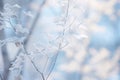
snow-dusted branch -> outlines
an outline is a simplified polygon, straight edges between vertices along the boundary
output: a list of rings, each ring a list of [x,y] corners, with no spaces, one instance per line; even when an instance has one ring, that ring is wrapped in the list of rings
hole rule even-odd
[[[26,57],[29,59],[34,68],[39,74],[41,76],[42,80],[47,80],[52,72],[56,63],[57,58],[61,50],[69,44],[69,41],[65,39],[69,37],[65,35],[71,34],[70,33],[70,31],[75,28],[77,28],[78,30],[79,25],[78,25],[80,21],[79,21],[78,17],[82,15],[75,15],[74,17],[74,11],[72,12],[74,5],[71,5],[74,3],[70,2],[73,0],[61,0],[61,2],[63,6],[60,5],[61,11],[63,11],[61,15],[62,16],[57,17],[56,23],[55,23],[58,27],[58,25],[63,28],[62,29],[60,33],[53,41],[56,45],[55,44],[56,51],[54,52],[55,54],[51,57],[48,56],[49,50],[50,50],[52,49],[50,45],[55,46],[50,43],[49,43],[47,47],[44,48],[39,51],[39,50],[34,52],[30,51],[27,51],[26,46],[27,48],[28,43],[32,33],[33,33],[34,29],[39,18],[41,13],[42,8],[45,4],[47,0],[43,0],[43,3],[41,4],[40,5],[37,13],[29,30],[22,25],[19,20],[17,16],[16,15],[15,11],[11,11],[15,9],[12,8],[21,8],[21,6],[17,5],[12,6],[8,4],[5,5],[4,9],[5,9],[4,11],[0,13],[2,16],[1,18],[0,16],[0,21],[3,21],[3,24],[1,24],[5,26],[1,27],[1,30],[7,28],[11,29],[15,35],[15,37],[9,38],[2,40],[0,40],[0,47],[4,46],[7,43],[11,42],[15,44],[19,49],[17,53],[17,55],[13,61],[13,62],[10,67],[10,70],[13,71],[16,69],[18,70],[17,72],[18,75],[22,75],[20,73],[22,72],[24,64]],[[41,55],[43,56],[41,57],[46,57],[47,59],[45,63],[44,61],[44,67],[41,71],[39,67],[34,60],[36,57],[31,55],[35,55],[37,56],[38,54]],[[47,72],[45,72],[48,67],[49,67],[49,71]],[[11,12],[10,15],[7,11]],[[76,32],[78,36],[79,34],[79,30],[78,33]],[[42,62],[40,66],[43,65]],[[34,53],[38,53],[37,54],[32,54]],[[80,10],[78,9],[77,9],[78,11]],[[24,13],[27,14],[27,12]],[[48,50],[48,47],[50,49]],[[8,24],[10,25],[5,25]],[[45,52],[46,50],[46,54]],[[61,24],[58,24],[59,23]],[[10,27],[7,27],[8,26]]]
[[[40,71],[39,70],[35,63],[34,62],[29,55],[29,54],[26,50],[23,43],[21,44],[22,48],[23,52],[24,52],[31,62],[35,69],[40,75],[42,78],[42,80],[45,80],[44,74]]]

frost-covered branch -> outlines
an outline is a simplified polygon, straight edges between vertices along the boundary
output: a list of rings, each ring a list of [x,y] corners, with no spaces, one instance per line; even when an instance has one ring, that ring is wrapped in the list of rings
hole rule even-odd
[[[23,44],[20,45],[22,45],[22,49],[23,51],[29,59],[37,72],[39,73],[42,78],[42,80],[45,80],[44,74],[40,71],[39,70],[38,68],[34,62],[29,55],[29,54],[26,50]]]
[[[37,22],[39,18],[41,13],[40,13],[43,7],[47,1],[48,0],[43,0],[43,2],[44,3],[40,4],[39,9],[36,15],[34,20],[33,21],[32,25],[31,25],[29,30],[29,34],[25,40],[24,43],[25,48],[26,47],[33,32]],[[19,53],[22,51],[19,49],[16,56],[20,54]],[[16,58],[13,60],[14,61]]]
[[[70,9],[74,7],[74,6],[70,4],[74,4],[71,1],[73,0],[61,0],[61,2],[63,6],[60,5],[60,6],[63,11],[61,15],[62,16],[57,17],[56,25],[57,23],[62,29],[58,35],[58,37],[53,40],[53,42],[55,45],[56,51],[54,52],[55,54],[51,57],[48,56],[48,51],[52,49],[51,46],[48,46],[44,48],[40,51],[37,52],[37,50],[32,52],[33,51],[27,51],[27,49],[26,48],[32,33],[33,33],[35,27],[38,20],[40,16],[43,5],[46,3],[46,0],[43,0],[43,3],[41,4],[40,5],[37,13],[34,20],[33,21],[32,25],[31,25],[29,30],[22,25],[19,21],[18,17],[16,15],[15,11],[11,11],[14,10],[13,8],[21,8],[21,6],[17,5],[12,6],[8,4],[5,5],[4,10],[5,11],[0,13],[3,17],[4,18],[0,18],[1,21],[5,21],[3,22],[5,23],[1,24],[5,26],[1,27],[1,30],[8,28],[12,30],[15,35],[15,37],[9,38],[2,40],[0,40],[0,47],[2,47],[7,43],[11,42],[15,44],[19,49],[17,53],[17,55],[13,61],[13,62],[10,67],[10,70],[13,71],[16,69],[17,69],[18,75],[21,75],[26,57],[29,59],[34,68],[40,75],[42,79],[43,80],[47,80],[52,72],[56,62],[58,56],[61,50],[69,44],[69,41],[65,38],[68,38],[69,37],[65,35],[68,35],[72,29],[76,28],[78,29],[79,23],[77,23],[77,21],[79,17],[79,15],[72,16],[74,15],[74,11],[72,12],[71,13],[72,9]],[[43,56],[41,57],[47,57],[47,59],[45,63],[44,61],[44,66],[43,70],[40,70],[39,67],[34,60],[35,58],[35,57],[31,55],[35,55],[37,56],[38,54],[41,55]],[[78,30],[77,32],[72,34],[80,35]],[[47,45],[50,45],[55,46],[49,41],[48,40],[49,44]],[[47,72],[45,72],[48,67],[50,67],[49,71]],[[11,12],[10,15],[7,11]],[[37,54],[32,54],[34,53],[38,53]],[[6,25],[6,23],[8,24],[10,25]],[[27,14],[26,11],[25,14]],[[43,65],[42,62],[41,65]],[[78,8],[77,10],[79,10]],[[61,24],[58,24],[59,23]]]

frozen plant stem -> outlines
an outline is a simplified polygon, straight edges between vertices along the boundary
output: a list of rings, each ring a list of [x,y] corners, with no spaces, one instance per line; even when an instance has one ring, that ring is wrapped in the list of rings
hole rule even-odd
[[[39,70],[32,59],[30,57],[28,53],[25,48],[23,43],[21,43],[22,49],[22,50],[29,59],[35,69],[40,75],[42,78],[42,80],[45,80],[44,74],[41,72]]]
[[[31,36],[31,35],[33,32],[36,25],[36,23],[38,20],[40,16],[40,13],[43,7],[47,1],[48,0],[44,0],[42,4],[40,4],[39,9],[32,24],[30,28],[29,33],[27,37],[24,42],[24,47],[27,47],[27,45]],[[19,49],[16,56],[18,55],[20,54],[21,50],[22,49]],[[16,59],[16,57],[15,58],[13,61],[13,63]]]
[[[65,26],[67,22],[68,15],[69,11],[69,0],[68,1],[66,13],[65,19],[64,26],[62,33],[62,35],[58,37],[59,39],[61,36],[61,40],[59,44],[57,52],[55,56],[55,60],[53,64],[53,66],[50,71],[46,79],[47,80],[49,78],[50,74],[52,71],[56,63],[57,59],[59,53],[62,48],[62,44],[63,42],[66,29]],[[71,23],[70,27],[72,25]],[[73,22],[74,22],[74,21],[73,20]],[[56,38],[56,39],[57,39],[58,38]]]
[[[40,12],[43,6],[46,2],[48,0],[44,0],[42,4],[41,3],[37,14],[34,21],[33,22],[30,29],[30,33],[27,37],[27,39],[25,39],[24,43],[26,44],[24,44],[20,42],[21,46],[22,46],[22,50],[20,49],[21,50],[19,50],[17,55],[22,51],[25,53],[25,54],[29,59],[35,69],[40,75],[42,79],[43,80],[45,80],[44,74],[41,72],[39,70],[32,59],[30,57],[28,53],[25,48],[25,46],[26,46],[28,41],[29,41],[30,36],[32,33],[34,29],[34,25],[35,26],[38,19],[40,15]],[[10,19],[6,22],[10,23],[11,26],[14,31],[16,32],[16,31],[13,24],[11,23]],[[18,41],[18,43],[19,43],[19,42]]]

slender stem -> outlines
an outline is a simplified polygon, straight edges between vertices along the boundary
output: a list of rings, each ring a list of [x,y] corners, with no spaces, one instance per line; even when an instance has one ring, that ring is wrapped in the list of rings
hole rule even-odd
[[[25,42],[24,47],[25,50],[25,46],[26,47],[28,42],[30,38],[32,33],[33,33],[37,20],[38,21],[40,14],[40,12],[42,8],[46,2],[48,0],[44,0],[42,4],[40,4],[39,10],[37,14],[36,15],[35,19],[32,24],[30,28],[30,31],[28,32],[30,32],[28,36],[27,35],[27,39],[25,39],[24,44]],[[29,56],[30,55],[26,54],[30,60],[37,72],[41,75],[43,80],[45,80],[43,73],[40,72],[37,67]],[[19,55],[19,53],[23,50],[19,49],[18,51],[16,57],[17,55]],[[13,63],[16,59],[16,58],[15,56],[15,60],[14,58]]]
[[[27,56],[31,62],[35,69],[40,75],[42,78],[42,80],[45,80],[44,74],[41,72],[39,70],[32,59],[30,57],[23,44],[20,45],[22,45],[22,49],[23,51]]]
[[[68,1],[67,8],[65,18],[65,24],[66,24],[69,12],[69,0]]]
[[[25,40],[24,43],[25,43],[24,46],[27,47],[27,45],[31,36],[31,35],[33,32],[35,27],[40,15],[40,12],[42,8],[47,1],[48,0],[44,0],[44,2],[40,5],[38,13],[37,13],[33,22],[30,28],[29,34]],[[21,52],[21,49],[19,49],[16,56],[20,54],[19,53]],[[15,58],[13,61],[15,61],[16,57]]]
[[[55,60],[53,64],[53,67],[51,68],[49,73],[47,77],[46,76],[46,80],[48,79],[50,75],[53,70],[56,63],[57,59],[60,49],[58,49],[57,54],[55,56]]]
[[[46,79],[47,80],[49,78],[50,74],[52,71],[56,63],[59,52],[62,48],[62,44],[63,42],[66,29],[65,27],[62,32],[62,34],[61,38],[62,38],[60,43],[59,44],[57,52],[55,56],[55,60],[53,64],[53,66],[50,71]],[[69,0],[68,0],[67,9],[67,10],[65,18],[65,22],[64,27],[66,25],[67,21],[67,19],[69,11]]]

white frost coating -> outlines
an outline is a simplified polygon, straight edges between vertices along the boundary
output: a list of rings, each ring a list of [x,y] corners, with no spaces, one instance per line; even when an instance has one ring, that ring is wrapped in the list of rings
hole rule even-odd
[[[19,54],[21,55],[17,56],[17,58],[14,63],[13,63],[11,68],[8,70],[18,69],[22,68],[22,63],[23,65],[25,55],[23,54]]]
[[[29,34],[29,32],[27,28],[23,28],[21,24],[17,24],[15,27],[16,33],[18,34],[22,33],[21,34],[23,33],[25,35]]]
[[[22,12],[27,16],[31,17],[32,19],[33,17],[33,13],[31,11],[25,12],[26,11]]]

